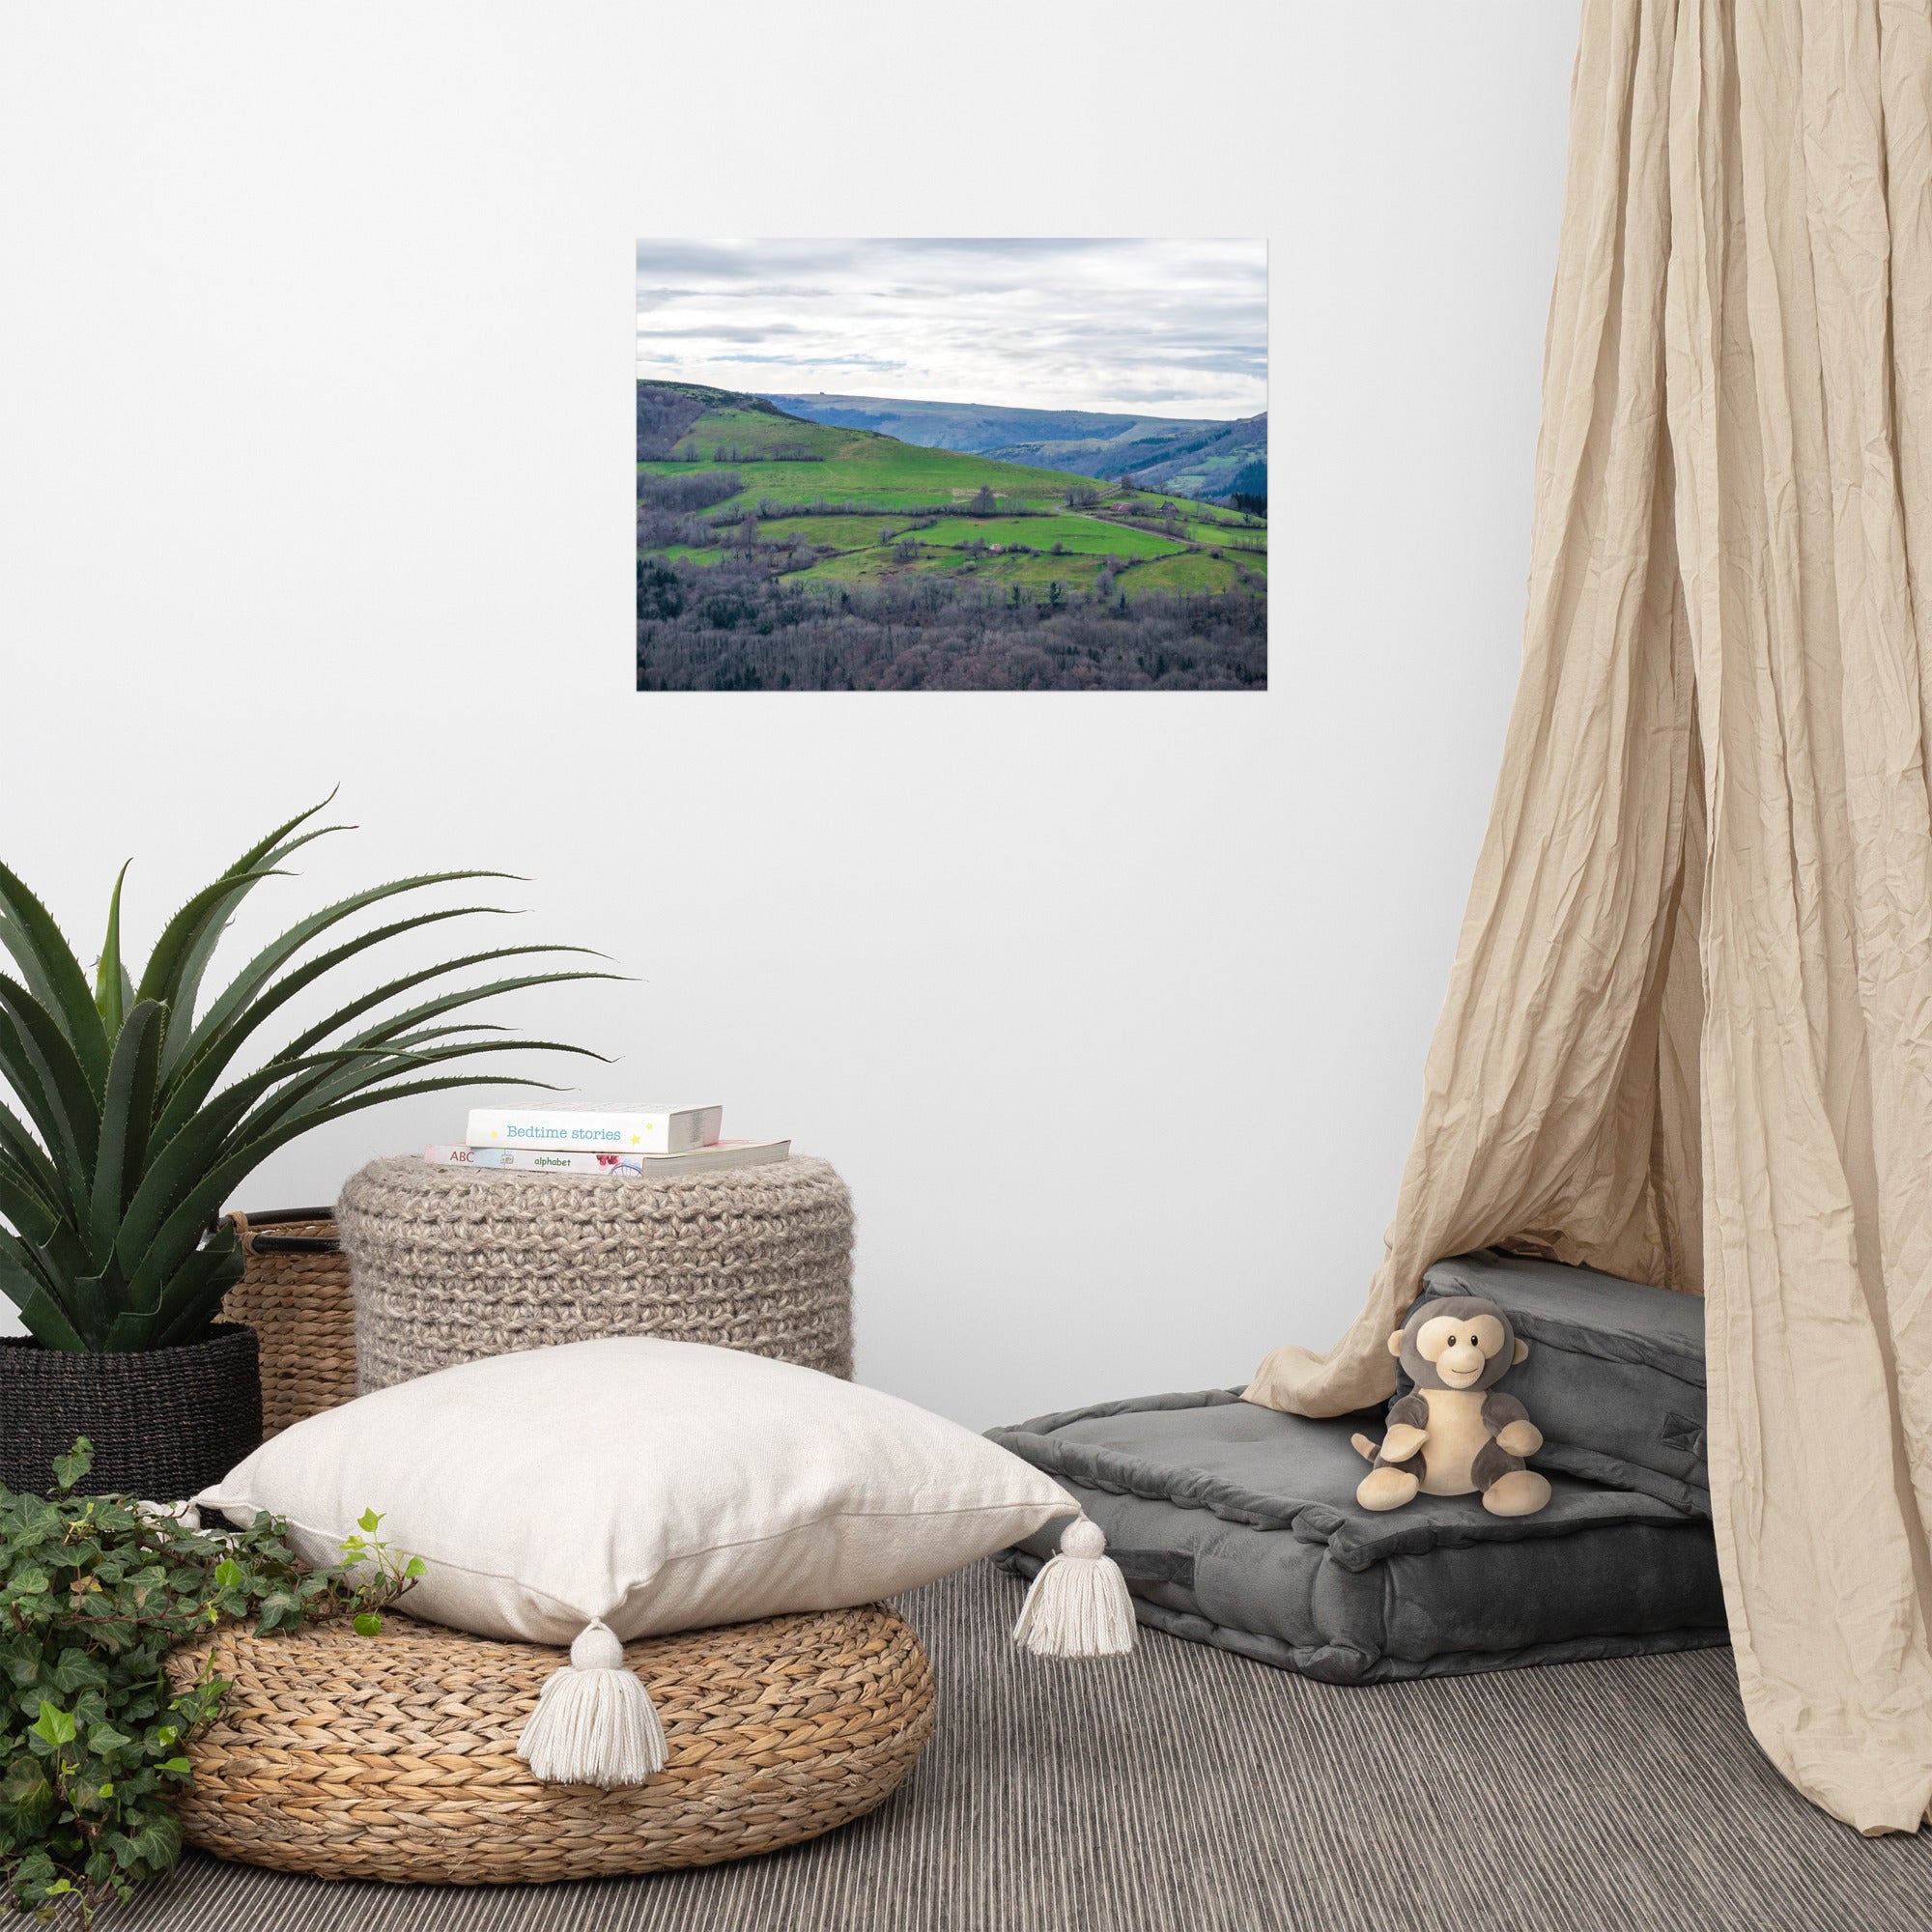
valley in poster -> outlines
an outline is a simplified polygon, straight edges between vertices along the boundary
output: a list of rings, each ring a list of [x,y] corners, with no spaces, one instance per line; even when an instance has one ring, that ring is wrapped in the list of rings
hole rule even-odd
[[[1261,240],[932,240],[640,241],[637,245],[637,677],[639,690],[1265,690],[1266,680],[1266,251]]]

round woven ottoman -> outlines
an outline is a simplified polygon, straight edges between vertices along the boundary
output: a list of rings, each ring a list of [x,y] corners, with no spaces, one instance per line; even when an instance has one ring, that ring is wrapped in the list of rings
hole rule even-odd
[[[852,1210],[848,1191],[829,1161],[802,1156],[755,1166],[662,1177],[538,1174],[439,1166],[410,1156],[375,1161],[349,1178],[336,1211],[355,1284],[358,1382],[364,1393],[469,1360],[527,1349],[616,1335],[643,1335],[729,1347],[849,1378],[852,1350],[851,1285]]]
[[[554,1881],[713,1863],[780,1849],[830,1831],[878,1806],[909,1773],[933,1726],[933,1686],[928,1662],[912,1630],[881,1605],[868,1605],[652,1638],[626,1647],[626,1662],[644,1679],[668,1735],[668,1764],[643,1785],[611,1790],[539,1783],[514,1752],[518,1735],[562,1653],[543,1647],[484,1641],[389,1615],[379,1637],[359,1638],[346,1623],[260,1639],[237,1629],[172,1654],[170,1675],[185,1683],[209,1661],[231,1684],[218,1718],[188,1748],[195,1776],[179,1807],[186,1841],[222,1858],[331,1878],[470,1884]]]

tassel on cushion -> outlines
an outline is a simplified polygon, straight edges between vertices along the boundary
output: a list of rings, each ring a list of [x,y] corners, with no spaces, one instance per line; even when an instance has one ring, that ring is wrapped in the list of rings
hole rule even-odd
[[[624,1663],[622,1642],[600,1621],[593,1619],[573,1642],[569,1663],[559,1666],[542,1686],[537,1706],[518,1738],[517,1755],[526,1761],[533,1776],[544,1782],[611,1787],[641,1784],[666,1765],[668,1748],[661,1722],[642,1682]]]
[[[1062,1534],[1058,1553],[1039,1571],[1026,1596],[1013,1634],[1013,1641],[1037,1656],[1063,1659],[1093,1659],[1128,1654],[1133,1648],[1135,1622],[1131,1597],[1119,1566],[1107,1556],[1104,1533],[1087,1518],[1076,1518]]]

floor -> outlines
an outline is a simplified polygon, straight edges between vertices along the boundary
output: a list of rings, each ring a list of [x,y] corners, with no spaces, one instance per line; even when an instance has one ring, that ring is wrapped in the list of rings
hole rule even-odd
[[[190,1856],[173,1878],[111,1923],[151,1932],[1922,1932],[1932,1921],[1932,1834],[1864,1840],[1799,1799],[1773,1772],[1745,1728],[1726,1650],[1361,1689],[1328,1688],[1153,1633],[1122,1663],[1054,1666],[1013,1653],[1005,1640],[1020,1586],[983,1566],[914,1594],[899,1605],[925,1639],[940,1680],[940,1729],[914,1775],[886,1806],[839,1833],[760,1860],[693,1871],[549,1888],[415,1889],[297,1879]]]

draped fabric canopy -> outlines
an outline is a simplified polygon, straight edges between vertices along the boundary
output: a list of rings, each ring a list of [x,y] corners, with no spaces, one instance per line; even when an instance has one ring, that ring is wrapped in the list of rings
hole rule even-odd
[[[1276,1350],[1248,1399],[1304,1414],[1337,1414],[1392,1393],[1386,1339],[1436,1258],[1498,1241],[1705,1296],[1715,1524],[1742,1690],[1755,1735],[1785,1776],[1861,1831],[1916,1830],[1932,1791],[1932,0],[1584,0],[1559,266],[1548,329],[1524,663],[1496,795],[1426,1078],[1422,1118],[1367,1309],[1333,1352]]]

